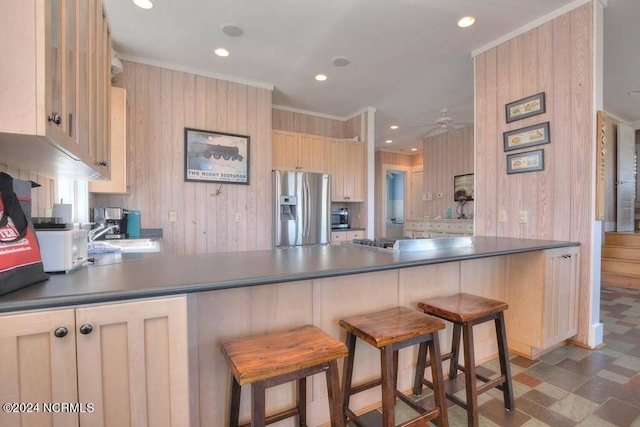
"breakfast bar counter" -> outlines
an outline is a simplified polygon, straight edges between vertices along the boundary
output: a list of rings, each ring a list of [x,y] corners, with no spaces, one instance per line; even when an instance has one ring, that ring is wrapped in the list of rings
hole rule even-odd
[[[419,302],[459,292],[466,292],[507,302],[508,308],[505,313],[509,351],[534,359],[576,335],[578,326],[579,245],[571,242],[488,237],[450,238],[438,249],[402,252],[349,245],[301,247],[247,252],[187,255],[122,254],[122,262],[86,267],[69,274],[53,275],[48,280],[0,297],[0,348],[4,368],[0,376],[0,394],[6,402],[91,402],[95,411],[80,414],[80,425],[93,425],[95,420],[109,420],[109,424],[121,425],[134,417],[144,417],[146,425],[198,426],[226,424],[230,372],[220,350],[222,341],[310,324],[343,341],[346,333],[338,324],[341,318],[401,306],[417,309]],[[326,425],[329,415],[324,375],[315,375],[307,381],[307,423],[311,426]],[[474,327],[474,345],[477,363],[483,363],[498,354],[493,325],[485,324]],[[355,384],[380,376],[379,353],[364,347],[356,356]],[[398,389],[411,390],[416,357],[413,350],[400,351]],[[294,386],[285,383],[268,391],[267,410],[286,408],[294,401]],[[353,397],[350,407],[357,412],[371,409],[381,401],[379,391],[373,388]],[[453,336],[450,324],[440,332],[441,348],[448,349]],[[0,413],[0,425],[14,425],[22,414]],[[239,418],[246,421],[250,412],[249,399],[243,398]],[[458,239],[472,239],[472,245],[456,247]]]
[[[283,282],[313,279],[483,258],[574,246],[575,242],[491,237],[473,237],[473,246],[447,249],[409,252],[395,252],[366,247],[354,247],[349,245],[296,247],[261,251],[188,255],[121,254],[123,262],[86,267],[70,273],[51,275],[48,281],[33,285],[0,297],[0,313],[5,312],[153,297]]]

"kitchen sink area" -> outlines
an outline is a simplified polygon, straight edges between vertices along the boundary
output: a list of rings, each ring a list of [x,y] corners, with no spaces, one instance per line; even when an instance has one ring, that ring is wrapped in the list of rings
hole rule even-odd
[[[158,237],[144,238],[123,239],[101,240],[89,243],[89,262],[86,263],[87,267],[105,265],[146,258],[161,255],[163,251],[162,238]]]
[[[102,241],[107,245],[119,248],[121,253],[139,253],[162,252],[162,243],[161,239],[155,238],[137,238],[133,239],[116,239],[108,241]]]

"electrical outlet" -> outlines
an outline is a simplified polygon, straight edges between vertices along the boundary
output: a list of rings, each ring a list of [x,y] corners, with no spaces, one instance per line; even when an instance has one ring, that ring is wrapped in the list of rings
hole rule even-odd
[[[519,217],[518,215],[519,221],[519,223],[524,224],[526,224],[528,221],[527,215],[527,211],[519,211]]]
[[[237,223],[238,223],[242,222],[242,213],[236,213],[235,219]]]
[[[427,193],[423,193],[423,201],[431,201],[432,199],[432,193],[430,192],[425,192]]]
[[[441,198],[443,197],[443,193],[442,192],[438,192],[436,196],[438,197],[436,198]]]
[[[506,223],[507,221],[507,215],[506,210],[499,210],[498,215],[498,222]]]
[[[169,220],[172,224],[173,223],[177,222],[177,216],[178,216],[176,211],[170,211],[169,214]]]

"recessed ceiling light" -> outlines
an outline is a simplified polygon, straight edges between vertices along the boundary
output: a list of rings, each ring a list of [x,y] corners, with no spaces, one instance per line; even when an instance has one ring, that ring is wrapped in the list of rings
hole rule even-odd
[[[640,95],[640,90],[634,90],[636,91],[632,91],[627,94],[631,96]]]
[[[214,52],[217,56],[224,57],[230,56],[229,55],[229,51],[223,48],[216,48]]]
[[[225,24],[222,28],[223,33],[231,37],[239,37],[243,35],[245,31],[241,28],[235,25],[231,24]]]
[[[411,148],[411,151],[417,151],[417,148]]]
[[[391,140],[387,140],[384,142],[388,144],[394,142]]]
[[[393,130],[398,129],[398,125],[391,125],[390,128],[391,129]]]
[[[460,28],[465,28],[470,26],[474,24],[475,22],[475,18],[470,16],[468,16],[460,19],[457,24]]]
[[[143,9],[151,9],[153,6],[153,4],[151,0],[133,0],[133,3],[137,6]]]
[[[315,79],[318,81],[325,81],[327,80],[327,76],[323,74],[319,74],[315,76]]]
[[[340,67],[348,66],[351,63],[349,59],[345,57],[335,57],[337,58],[333,58],[332,62],[335,66]]]

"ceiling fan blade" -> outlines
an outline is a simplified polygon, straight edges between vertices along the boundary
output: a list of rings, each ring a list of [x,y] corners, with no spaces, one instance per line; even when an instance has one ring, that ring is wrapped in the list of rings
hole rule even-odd
[[[437,133],[437,131],[440,131],[444,129],[440,126],[436,126],[436,127],[428,131],[420,136],[419,139],[422,139],[433,135]]]
[[[410,129],[412,129],[417,128],[430,126],[431,127],[437,126],[439,125],[431,124],[422,124],[424,125],[411,126]]]
[[[451,134],[455,137],[459,137],[462,135],[460,131],[459,131],[453,127],[449,127],[447,130],[447,132]]]

